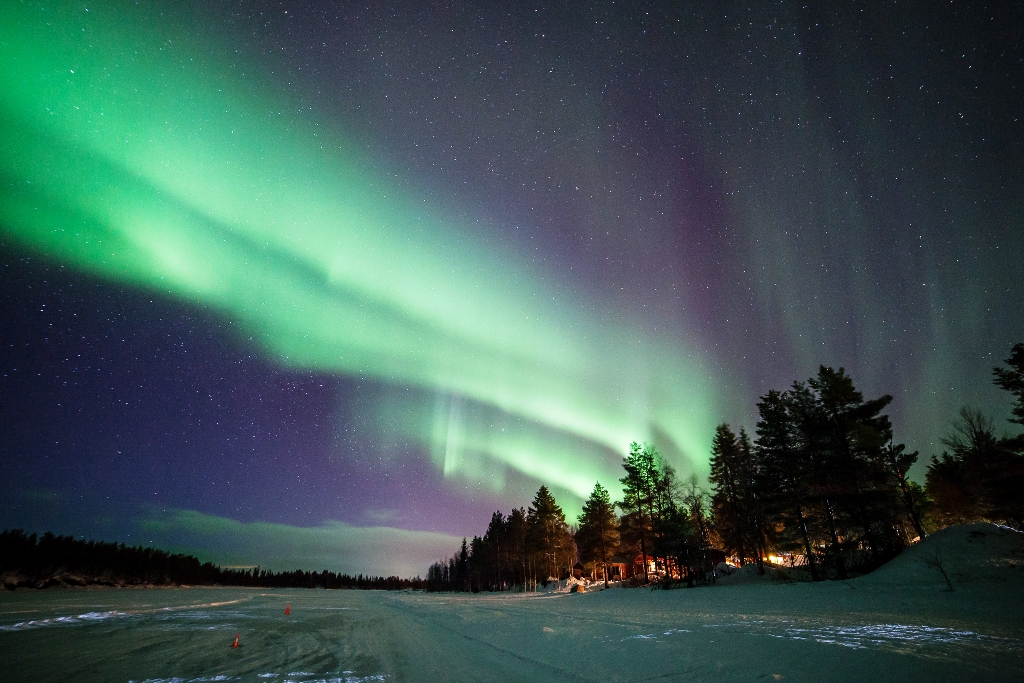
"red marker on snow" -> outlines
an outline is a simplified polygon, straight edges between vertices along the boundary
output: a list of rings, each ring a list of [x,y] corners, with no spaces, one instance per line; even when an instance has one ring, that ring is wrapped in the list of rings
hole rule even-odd
[[[289,604],[287,605],[286,606],[285,615],[290,615],[290,604]]]
[[[236,648],[240,647],[239,642],[239,636],[237,633],[231,646],[232,648]]]

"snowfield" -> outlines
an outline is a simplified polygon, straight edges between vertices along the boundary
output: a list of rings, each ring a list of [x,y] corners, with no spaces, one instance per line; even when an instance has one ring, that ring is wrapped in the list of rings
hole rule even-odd
[[[769,577],[705,588],[658,591],[622,588],[581,594],[433,594],[406,592],[215,589],[57,590],[0,595],[0,679],[7,681],[347,681],[753,681],[1024,681],[1024,535],[989,524],[949,528],[927,539],[871,575],[845,582],[791,583]],[[241,648],[229,647],[237,632]]]

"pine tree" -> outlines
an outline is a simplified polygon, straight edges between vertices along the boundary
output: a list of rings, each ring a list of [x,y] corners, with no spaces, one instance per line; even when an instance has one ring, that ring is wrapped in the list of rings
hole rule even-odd
[[[771,390],[758,402],[759,420],[756,427],[757,438],[755,444],[760,464],[757,480],[757,491],[769,515],[781,524],[783,548],[794,534],[805,551],[812,580],[821,579],[811,539],[813,532],[811,519],[808,514],[811,496],[810,472],[801,461],[798,429],[792,414],[789,393]]]
[[[816,513],[827,536],[825,547],[826,558],[834,562],[839,579],[847,578],[841,538],[843,509],[839,505],[847,490],[847,483],[839,469],[838,464],[831,460],[828,420],[816,395],[806,383],[796,381],[786,394],[788,412],[795,427],[795,450],[800,466],[804,469],[807,486],[805,493],[809,516]]]
[[[926,536],[923,526],[919,509],[920,489],[919,484],[915,489],[915,483],[908,478],[909,469],[918,460],[919,452],[906,453],[904,444],[895,444],[891,442],[882,450],[881,459],[886,470],[896,483],[908,518],[920,539]]]
[[[605,586],[608,586],[607,558],[614,554],[620,543],[618,524],[609,492],[596,482],[595,486],[590,496],[583,506],[583,513],[578,517],[579,527],[576,533],[576,541],[581,557],[589,561],[600,560]]]
[[[624,486],[623,499],[618,505],[623,511],[627,535],[635,537],[640,547],[643,564],[645,580],[649,580],[648,571],[648,554],[654,523],[654,508],[657,500],[660,476],[657,467],[657,452],[652,446],[642,446],[634,441],[630,446],[630,452],[623,464],[626,474],[620,481]]]
[[[822,437],[822,451],[817,457],[824,469],[818,475],[829,482],[839,528],[845,544],[853,547],[866,545],[879,557],[892,555],[900,551],[905,543],[897,531],[901,525],[900,502],[898,491],[887,471],[883,450],[892,437],[892,430],[887,416],[880,413],[893,400],[888,394],[866,402],[842,367],[838,371],[822,366],[817,376],[807,382],[814,391],[818,408],[817,413],[822,422],[818,429]]]

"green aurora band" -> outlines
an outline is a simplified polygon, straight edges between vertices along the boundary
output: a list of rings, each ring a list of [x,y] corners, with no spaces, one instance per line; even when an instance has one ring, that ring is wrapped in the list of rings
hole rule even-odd
[[[0,176],[0,230],[21,247],[98,276],[212,307],[238,323],[284,366],[367,378],[383,386],[368,418],[428,448],[445,474],[501,484],[502,465],[583,497],[597,479],[614,486],[620,458],[632,440],[652,440],[679,466],[703,471],[717,412],[704,362],[674,339],[652,333],[625,315],[603,316],[596,302],[564,300],[548,273],[501,256],[503,251],[395,182],[338,136],[279,98],[254,95],[253,78],[217,61],[215,48],[161,25],[136,8],[74,5],[53,8],[6,2],[0,10]]]

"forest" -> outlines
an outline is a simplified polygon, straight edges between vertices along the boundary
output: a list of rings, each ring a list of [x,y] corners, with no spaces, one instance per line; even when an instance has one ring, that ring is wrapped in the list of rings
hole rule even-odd
[[[597,482],[575,524],[570,525],[550,491],[542,485],[529,507],[494,513],[484,534],[463,545],[450,559],[433,564],[427,571],[426,588],[437,591],[529,590],[576,572],[608,583],[611,567],[625,567],[630,582],[693,586],[714,580],[717,563],[727,555],[740,565],[754,562],[763,573],[766,561],[803,567],[811,580],[843,579],[873,570],[931,532],[950,525],[989,521],[1024,531],[1024,435],[999,435],[992,420],[976,409],[964,407],[941,441],[946,450],[929,461],[924,487],[907,476],[920,454],[894,442],[892,426],[884,411],[892,399],[887,395],[866,401],[845,371],[822,366],[816,375],[783,391],[771,390],[757,403],[758,418],[753,435],[724,423],[716,428],[710,454],[709,491],[694,477],[682,480],[652,445],[633,443],[623,463],[622,500],[612,501],[608,490]],[[1015,344],[1005,366],[994,368],[994,383],[1014,396],[1010,422],[1024,426],[1024,344]]]
[[[257,567],[250,570],[222,568],[209,562],[201,563],[196,557],[180,554],[170,554],[161,550],[143,547],[127,547],[123,544],[79,540],[69,536],[58,536],[51,533],[26,535],[22,530],[0,531],[0,580],[6,589],[96,585],[103,586],[231,586],[277,588],[373,589],[393,590],[424,587],[422,580],[393,577],[352,576],[325,571],[313,572],[299,570],[274,573]]]
[[[992,418],[965,406],[942,440],[945,450],[929,461],[923,486],[909,478],[908,473],[920,455],[895,442],[886,409],[891,396],[865,400],[845,371],[822,366],[816,376],[760,397],[754,435],[719,424],[712,440],[708,491],[693,476],[681,479],[653,445],[633,443],[623,462],[622,500],[613,501],[608,490],[597,482],[574,525],[569,523],[548,487],[541,485],[529,507],[493,513],[484,535],[464,541],[452,557],[429,566],[426,580],[318,572],[223,568],[187,555],[44,533],[41,537],[18,529],[0,532],[0,580],[5,588],[87,585],[127,586],[214,585],[222,586],[387,589],[420,588],[435,591],[529,590],[576,572],[607,582],[613,576],[638,584],[693,586],[713,581],[718,563],[729,556],[738,564],[775,562],[804,567],[811,580],[841,579],[871,571],[929,533],[949,525],[988,521],[1024,530],[1024,434],[998,434]],[[1024,426],[1024,345],[1016,343],[1004,367],[994,368],[994,383],[1014,396],[1009,421]]]

